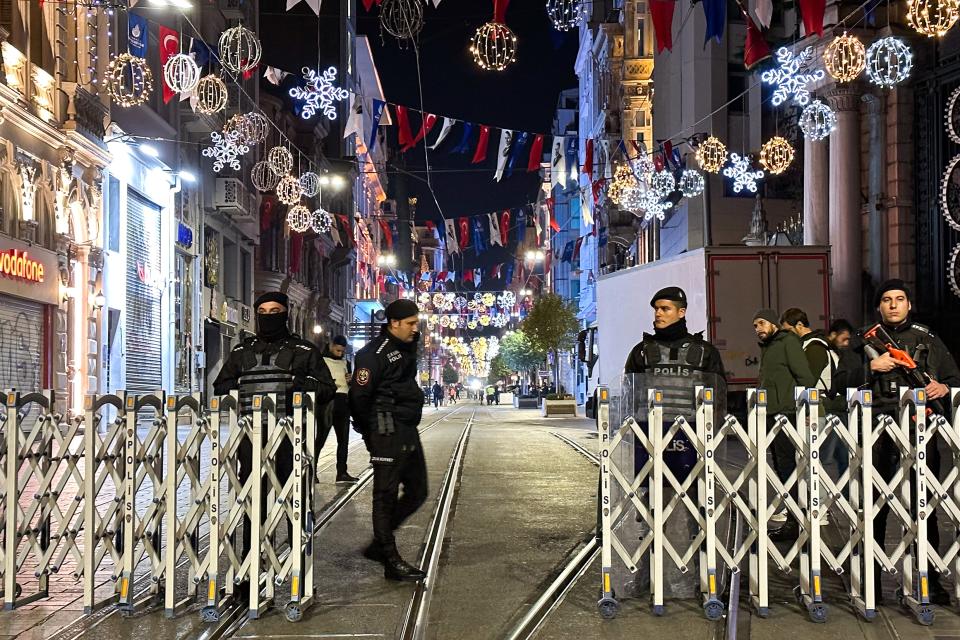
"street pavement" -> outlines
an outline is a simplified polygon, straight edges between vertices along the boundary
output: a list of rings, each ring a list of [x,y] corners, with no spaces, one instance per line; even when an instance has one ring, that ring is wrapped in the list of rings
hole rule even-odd
[[[538,411],[463,402],[442,408],[425,407],[423,425],[433,425],[422,436],[429,473],[430,496],[426,505],[398,531],[398,545],[404,557],[415,562],[421,555],[450,459],[465,428],[470,427],[437,570],[430,578],[423,636],[432,640],[506,638],[573,555],[590,537],[596,525],[597,466],[556,435],[562,435],[594,452],[598,446],[592,422],[582,418],[541,418]],[[370,489],[369,483],[318,533],[315,555],[317,598],[299,623],[288,623],[279,607],[230,630],[237,638],[398,638],[414,587],[383,580],[381,567],[359,555],[370,539]],[[597,557],[546,618],[534,637],[555,639],[582,638],[614,639],[668,636],[673,640],[715,640],[725,637],[723,623],[708,623],[696,599],[669,599],[664,617],[653,616],[646,595],[621,599],[622,608],[615,620],[602,620],[597,611],[600,569]],[[933,628],[920,627],[913,617],[893,603],[883,608],[873,624],[858,620],[844,600],[841,580],[830,576],[825,583],[830,617],[825,625],[812,624],[791,594],[792,578],[775,572],[771,614],[766,620],[752,616],[744,599],[740,607],[736,634],[742,638],[789,640],[794,638],[933,639],[960,638],[960,615],[940,607]],[[59,588],[70,578],[62,573],[54,577],[53,597],[11,612],[0,612],[0,638],[73,640],[77,638],[208,638],[212,626],[200,621],[199,608],[192,604],[168,619],[160,607],[143,607],[127,618],[109,607],[92,616],[81,615],[79,584],[75,593]],[[315,505],[327,505],[344,489],[333,484],[335,440],[332,433],[320,455]],[[367,466],[367,453],[353,433],[349,469],[356,476]]]

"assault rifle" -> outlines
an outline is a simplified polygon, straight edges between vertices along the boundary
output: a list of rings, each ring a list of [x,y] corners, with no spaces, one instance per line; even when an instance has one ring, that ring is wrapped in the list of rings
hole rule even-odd
[[[924,388],[934,380],[929,375],[919,367],[917,363],[909,353],[900,347],[896,341],[882,325],[878,323],[863,334],[865,342],[880,354],[887,353],[901,369],[908,379],[913,388]],[[943,406],[939,399],[935,400],[927,399],[927,415],[933,412],[943,415]]]

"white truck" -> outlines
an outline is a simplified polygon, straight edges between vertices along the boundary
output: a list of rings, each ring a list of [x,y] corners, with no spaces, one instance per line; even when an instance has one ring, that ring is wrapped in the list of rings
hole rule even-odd
[[[644,332],[653,332],[653,312],[650,306],[650,298],[663,287],[680,286],[688,296],[687,323],[691,333],[702,332],[721,352],[730,390],[743,390],[757,382],[760,350],[752,325],[753,315],[758,309],[768,307],[781,312],[790,307],[799,307],[807,313],[813,328],[827,329],[830,321],[829,252],[827,247],[733,246],[696,249],[674,257],[600,276],[597,283],[597,322],[595,335],[587,335],[581,354],[593,353],[598,356],[592,372],[589,394],[599,384],[610,384],[621,374],[629,352],[642,338]]]

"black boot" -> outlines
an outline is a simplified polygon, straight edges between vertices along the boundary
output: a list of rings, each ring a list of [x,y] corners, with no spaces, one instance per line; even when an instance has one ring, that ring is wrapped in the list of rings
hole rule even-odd
[[[372,561],[381,563],[385,561],[385,556],[381,547],[376,540],[372,540],[362,552],[362,555],[366,558]]]
[[[389,580],[408,582],[415,582],[426,578],[426,573],[404,561],[395,548],[391,552],[387,553],[383,562],[384,566],[384,577]]]
[[[353,484],[357,482],[358,478],[352,476],[345,471],[337,474],[335,482],[338,484]]]
[[[929,579],[930,587],[929,591],[931,604],[942,606],[950,606],[951,602],[950,593],[942,586],[940,575],[932,572]]]

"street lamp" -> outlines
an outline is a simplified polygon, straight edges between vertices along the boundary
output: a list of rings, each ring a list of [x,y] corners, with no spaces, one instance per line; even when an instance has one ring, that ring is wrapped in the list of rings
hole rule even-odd
[[[105,296],[100,289],[97,294],[94,296],[93,305],[98,311],[103,309],[106,303]]]
[[[321,325],[319,324],[315,324],[313,328],[313,333],[316,334],[321,334],[323,330]]]
[[[394,267],[396,264],[396,257],[392,254],[382,254],[377,256],[377,262],[378,266]]]

